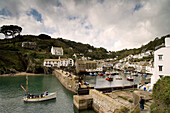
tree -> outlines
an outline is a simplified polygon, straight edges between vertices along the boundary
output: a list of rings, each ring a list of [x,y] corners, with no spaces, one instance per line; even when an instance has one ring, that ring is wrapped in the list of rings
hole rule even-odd
[[[15,25],[3,25],[0,29],[0,33],[3,33],[5,36],[6,39],[8,36],[12,36],[12,38],[16,36],[17,33],[19,36],[22,30],[23,29],[19,26]]]
[[[51,39],[51,37],[45,34],[40,34],[38,37],[41,39]]]

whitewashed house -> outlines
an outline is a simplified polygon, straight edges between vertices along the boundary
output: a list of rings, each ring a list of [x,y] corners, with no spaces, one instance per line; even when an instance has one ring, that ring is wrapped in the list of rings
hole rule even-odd
[[[62,56],[63,54],[63,48],[61,47],[53,47],[52,45],[51,51],[52,55],[57,55]]]
[[[151,78],[151,88],[153,88],[153,85],[162,77],[166,76],[170,76],[170,37],[166,37],[168,38],[165,38],[165,46],[158,49],[154,52],[154,69],[153,74]]]
[[[93,52],[93,50],[92,49],[88,49],[88,52]]]
[[[44,59],[44,61],[43,65],[47,67],[55,67],[53,66],[58,67],[62,66],[66,67],[70,66],[74,66],[74,60],[70,58],[66,59]]]
[[[60,67],[60,60],[58,59],[44,59],[44,61],[43,65],[47,67],[55,67],[53,66],[57,67]]]

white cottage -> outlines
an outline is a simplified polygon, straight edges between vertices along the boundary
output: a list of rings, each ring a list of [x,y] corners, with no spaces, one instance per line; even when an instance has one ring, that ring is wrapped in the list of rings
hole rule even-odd
[[[53,47],[52,45],[51,51],[52,55],[57,55],[62,56],[63,54],[63,48],[61,47]]]
[[[166,37],[168,38],[165,38],[165,47],[162,47],[158,49],[154,52],[154,67],[153,76],[151,78],[151,86],[153,89],[153,85],[162,77],[166,76],[170,76],[170,37]]]

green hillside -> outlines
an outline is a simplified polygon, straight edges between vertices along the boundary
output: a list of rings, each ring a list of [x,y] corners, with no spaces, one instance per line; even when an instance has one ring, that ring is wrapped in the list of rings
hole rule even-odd
[[[114,52],[112,52],[113,56],[118,56],[119,59],[123,58],[131,54],[133,55],[141,53],[142,51],[146,51],[151,50],[155,51],[155,47],[156,47],[162,44],[162,43],[166,43],[164,41],[166,37],[170,37],[170,34],[169,34],[165,36],[163,36],[160,38],[158,38],[158,37],[154,39],[154,40],[149,42],[148,44],[144,45],[143,44],[140,48],[128,49],[124,49],[120,51]]]
[[[43,73],[44,72],[42,68],[43,67],[42,64],[44,59],[47,58],[58,58],[58,56],[55,56],[51,55],[51,48],[52,46],[57,47],[62,47],[64,51],[64,55],[61,57],[68,58],[73,58],[74,60],[73,54],[75,53],[79,54],[81,53],[85,56],[91,57],[93,59],[99,59],[108,58],[107,51],[106,49],[102,48],[93,48],[95,47],[88,45],[90,44],[75,43],[77,42],[67,40],[60,38],[54,39],[46,35],[32,36],[34,35],[25,35],[23,36],[16,36],[15,38],[9,39],[1,39],[0,42],[0,53],[1,51],[0,58],[0,72],[1,74],[5,73],[9,73],[14,70],[19,71],[24,71],[37,73],[41,72]],[[22,46],[22,42],[36,42],[37,45],[35,49],[23,48]],[[94,52],[88,52],[88,51],[90,49]]]
[[[125,49],[120,51],[114,52],[114,51],[109,53],[111,53],[110,55],[106,54],[109,52],[106,49],[102,48],[96,48],[88,44],[77,43],[77,42],[72,41],[59,38],[54,39],[47,35],[43,34],[42,34],[38,36],[30,35],[17,36],[11,39],[1,39],[0,42],[0,74],[9,73],[19,71],[24,71],[38,73],[43,73],[47,71],[48,72],[42,65],[44,59],[47,58],[58,58],[58,56],[55,56],[51,55],[50,51],[52,46],[57,47],[62,47],[64,51],[64,55],[61,57],[68,58],[73,58],[74,60],[73,54],[75,53],[80,54],[80,53],[84,55],[86,57],[91,57],[91,59],[100,59],[113,58],[117,56],[120,59],[127,56],[131,54],[138,54],[142,52],[144,50],[155,50],[155,47],[164,43],[164,41],[165,37],[170,36],[170,35],[164,36],[160,38],[155,38],[155,40],[151,41],[147,44],[141,47],[142,48],[129,49]],[[22,42],[36,42],[37,45],[35,49],[23,48],[22,46]],[[87,51],[90,49],[92,52]]]

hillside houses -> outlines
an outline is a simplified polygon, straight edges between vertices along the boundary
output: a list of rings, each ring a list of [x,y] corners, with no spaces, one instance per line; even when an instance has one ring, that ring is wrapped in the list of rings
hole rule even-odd
[[[130,55],[124,58],[119,60],[118,63],[117,62],[114,66],[114,69],[123,70],[129,70],[138,72],[143,73],[147,73],[152,74],[153,72],[153,65],[152,63],[154,62],[150,61],[151,62],[145,61],[133,62],[133,59],[140,59],[148,57],[151,55],[153,55],[153,51],[149,51],[151,50],[138,54],[134,55]],[[132,69],[133,68],[135,69]]]

